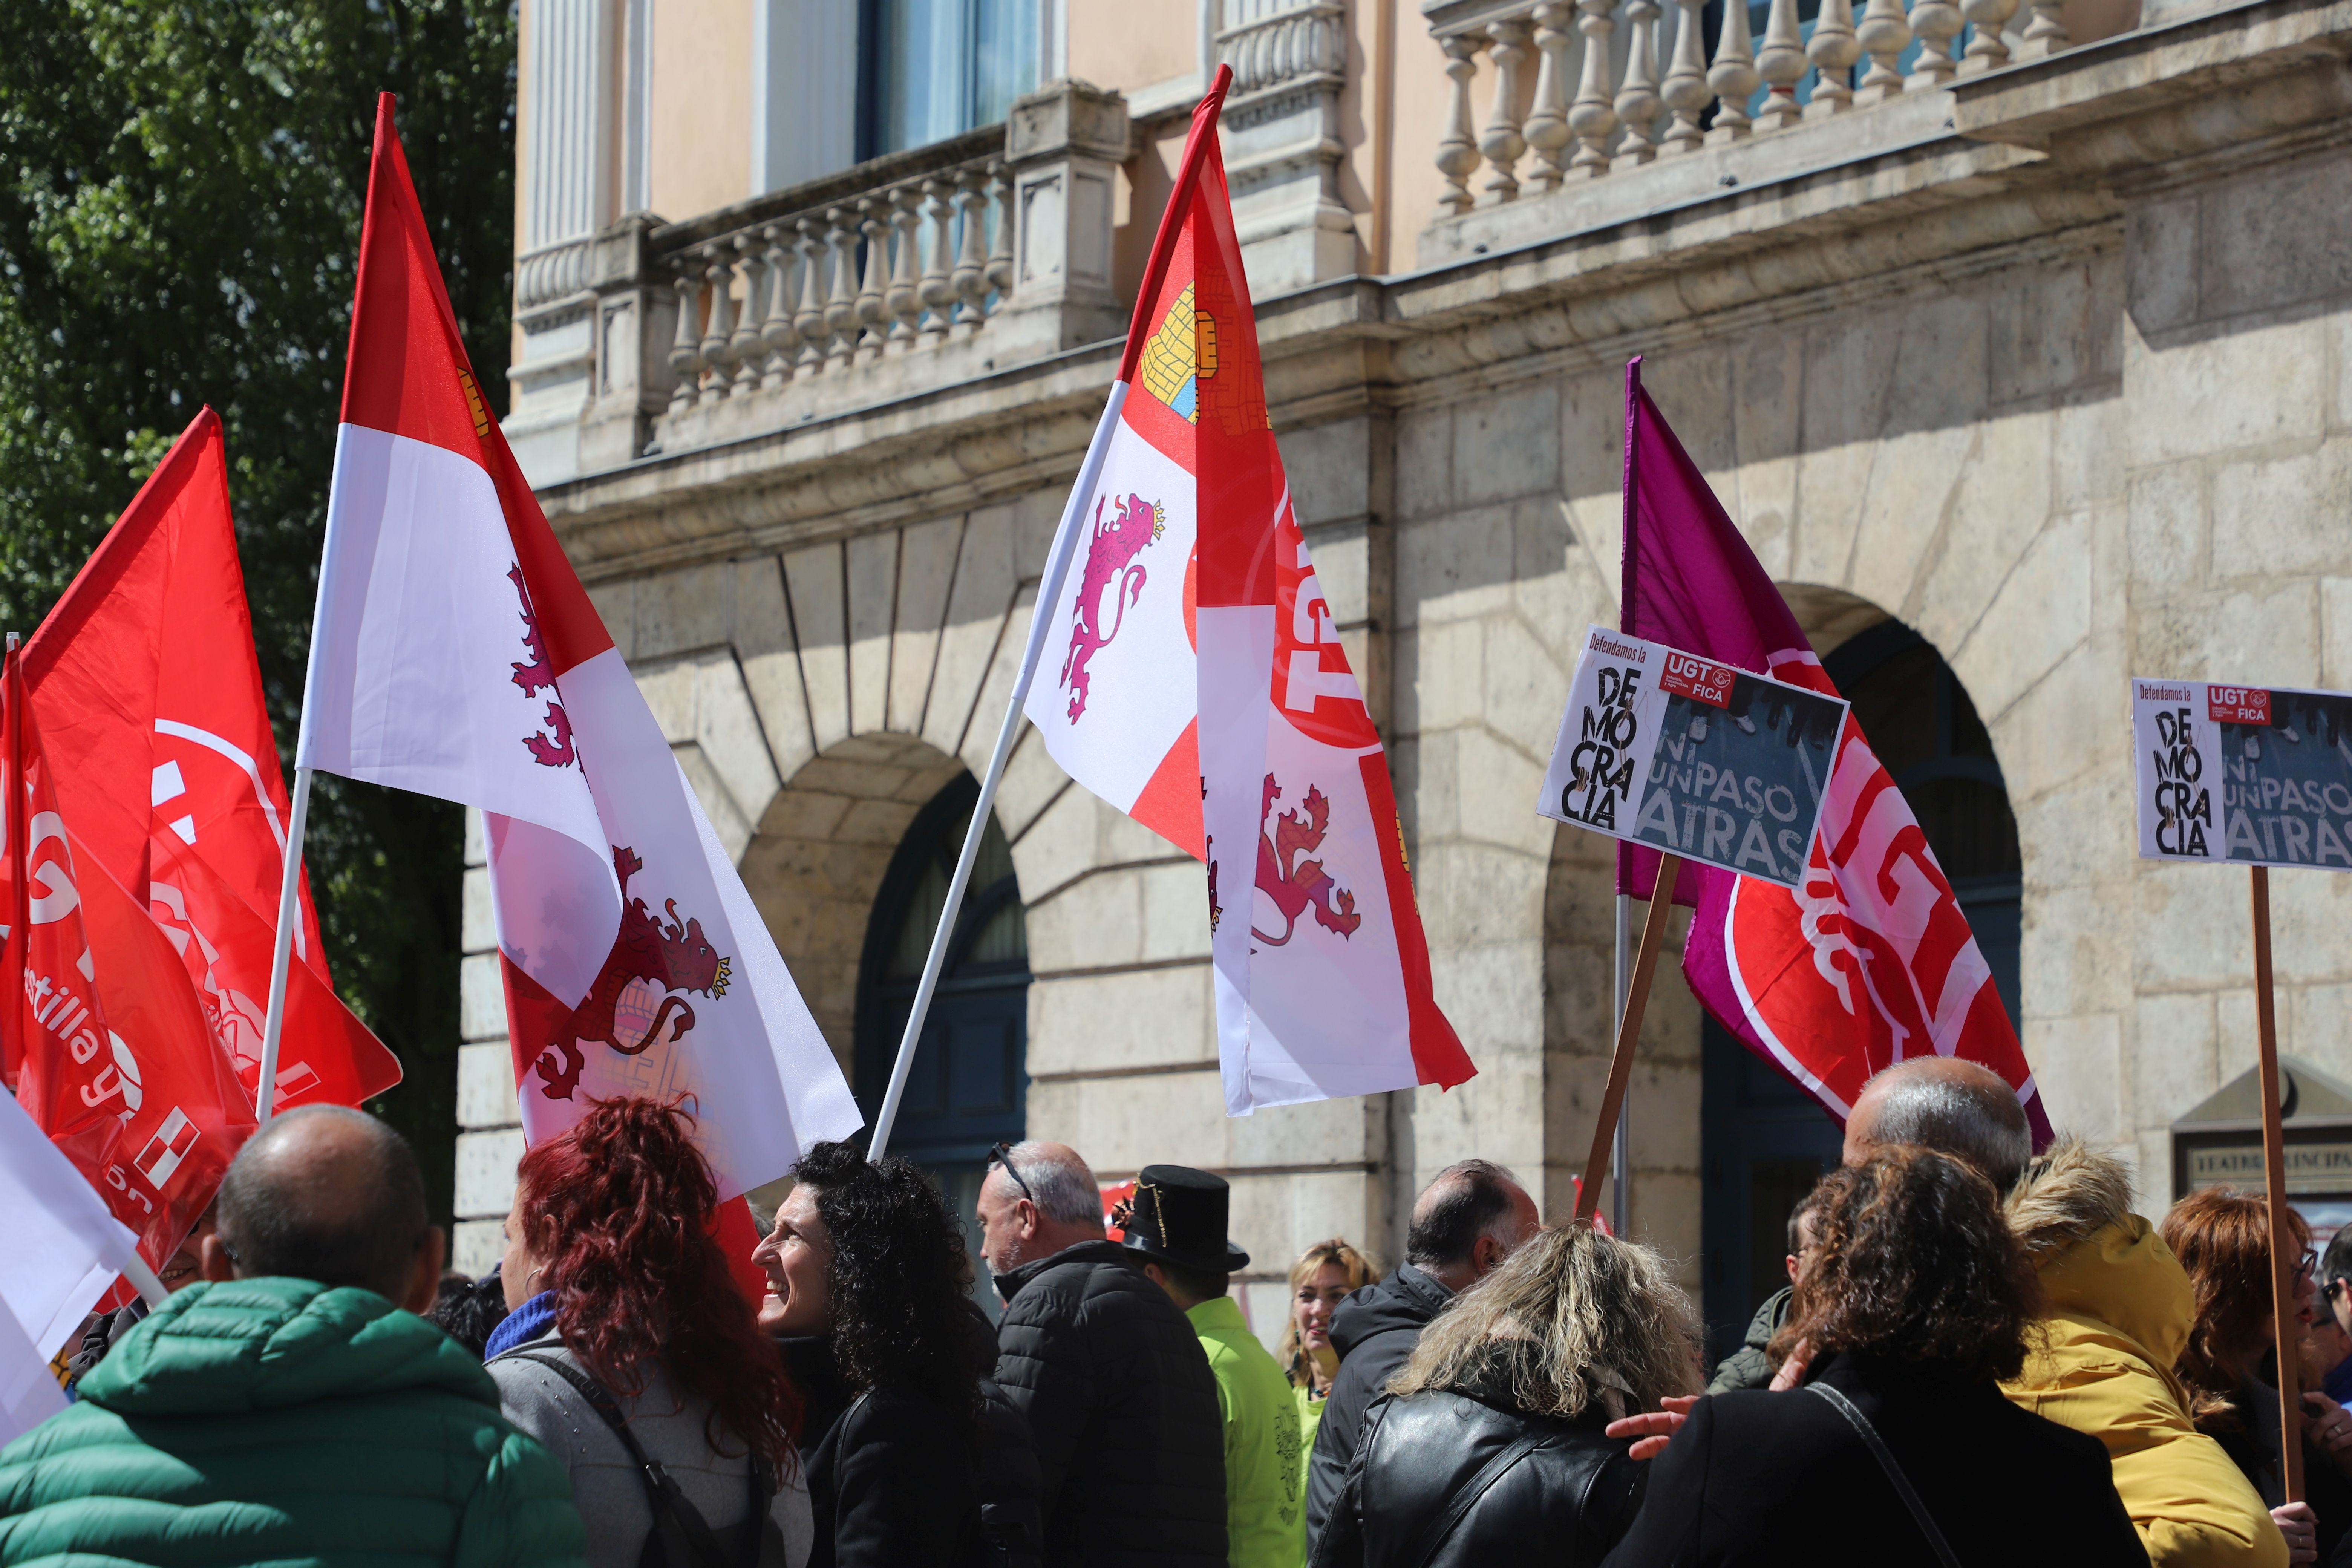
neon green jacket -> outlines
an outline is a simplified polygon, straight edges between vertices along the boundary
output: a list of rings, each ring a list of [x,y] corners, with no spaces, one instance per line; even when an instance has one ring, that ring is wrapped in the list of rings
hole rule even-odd
[[[1199,1303],[1188,1311],[1216,1380],[1223,1424],[1229,1561],[1234,1568],[1303,1568],[1305,1559],[1304,1468],[1297,1404],[1288,1380],[1246,1325],[1237,1303],[1229,1296]]]

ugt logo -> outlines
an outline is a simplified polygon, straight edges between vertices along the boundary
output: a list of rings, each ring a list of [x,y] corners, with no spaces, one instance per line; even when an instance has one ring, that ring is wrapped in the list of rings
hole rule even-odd
[[[684,994],[697,992],[714,998],[725,994],[732,961],[718,953],[694,918],[679,921],[675,900],[665,900],[667,925],[653,917],[644,898],[627,898],[628,880],[644,867],[632,849],[614,846],[614,860],[625,900],[618,934],[604,964],[581,1004],[559,1025],[534,1065],[547,1099],[572,1100],[586,1063],[581,1045],[598,1042],[625,1056],[638,1056],[656,1044],[674,1043],[694,1027],[695,1013]]]
[[[1074,724],[1085,711],[1089,691],[1087,661],[1116,637],[1123,622],[1124,609],[1139,600],[1148,576],[1145,567],[1134,559],[1141,550],[1160,537],[1166,522],[1163,508],[1132,493],[1121,504],[1108,527],[1102,523],[1102,510],[1111,497],[1098,498],[1095,523],[1088,541],[1087,561],[1075,605],[1072,637],[1059,683],[1073,689],[1067,716]],[[1101,600],[1105,589],[1109,588],[1115,614],[1108,631],[1100,627]]]

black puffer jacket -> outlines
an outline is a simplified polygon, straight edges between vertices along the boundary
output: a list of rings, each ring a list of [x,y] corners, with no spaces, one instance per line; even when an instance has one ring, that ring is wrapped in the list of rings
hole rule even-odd
[[[1164,1292],[1128,1260],[1132,1254],[1105,1239],[1079,1244],[997,1278],[1007,1306],[999,1331],[997,1381],[1027,1418],[1041,1475],[1045,1563],[1051,1568],[1117,1564],[1123,1568],[1213,1568],[1226,1560],[1223,1419],[1215,1382],[1194,1330]]]
[[[1339,1496],[1367,1411],[1391,1377],[1409,1360],[1423,1328],[1449,1304],[1453,1293],[1439,1280],[1412,1265],[1402,1265],[1387,1278],[1359,1289],[1345,1300],[1334,1313],[1329,1334],[1342,1362],[1326,1405],[1307,1466],[1307,1536],[1311,1549]]]
[[[1596,1406],[1577,1421],[1517,1410],[1505,1394],[1444,1392],[1380,1397],[1365,1417],[1359,1449],[1314,1552],[1312,1568],[1594,1568],[1630,1527],[1640,1506],[1647,1467],[1626,1458],[1630,1443],[1603,1436],[1607,1415]]]
[[[975,1306],[970,1315],[982,1401],[976,1444],[965,1441],[944,1413],[921,1399],[881,1390],[861,1401],[840,1375],[829,1336],[782,1339],[778,1342],[803,1398],[803,1452],[806,1454],[817,1541],[809,1567],[922,1562],[961,1568],[1039,1568],[1039,1475],[1025,1418],[991,1375],[995,1353],[994,1331]]]

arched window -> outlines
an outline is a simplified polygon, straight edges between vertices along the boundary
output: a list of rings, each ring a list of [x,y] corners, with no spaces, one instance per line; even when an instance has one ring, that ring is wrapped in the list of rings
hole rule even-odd
[[[1933,646],[1900,621],[1885,620],[1847,639],[1823,658],[1824,668],[1848,700],[1870,746],[1905,796],[1962,906],[2012,1021],[2018,1017],[2021,883],[2018,830],[1990,737],[1965,689]],[[1737,1349],[1755,1307],[1787,1282],[1785,1222],[1789,1210],[1840,1157],[1841,1130],[1811,1097],[1789,1083],[1709,1017],[1702,1026],[1703,1245],[1705,1304],[1717,1358]]]
[[[1008,843],[992,814],[908,1080],[889,1148],[932,1169],[965,1225],[976,1270],[980,1268],[972,1210],[991,1144],[1021,1140],[1024,1130],[1026,991],[1030,981],[1024,916]],[[870,1126],[879,1108],[978,792],[975,781],[963,774],[919,812],[891,861],[869,922],[858,984],[855,1090]],[[993,1294],[982,1289],[978,1296],[992,1309]]]

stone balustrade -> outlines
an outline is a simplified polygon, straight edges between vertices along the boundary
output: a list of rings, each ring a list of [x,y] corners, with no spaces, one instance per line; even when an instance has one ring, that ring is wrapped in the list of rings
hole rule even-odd
[[[1809,36],[1801,29],[1799,0],[1771,0],[1760,40],[1740,0],[1727,5],[1712,52],[1705,47],[1701,0],[1553,0],[1533,5],[1480,0],[1423,0],[1423,11],[1444,54],[1451,91],[1434,160],[1445,181],[1434,224],[1715,148],[1736,145],[1948,85],[1952,80],[2059,51],[2070,44],[2061,0],[1825,0]],[[1480,125],[1474,98],[1489,106]],[[1738,183],[1728,171],[1717,183]]]
[[[793,382],[851,375],[887,356],[908,355],[984,332],[992,313],[1010,304],[1013,267],[1010,177],[1000,124],[926,151],[943,154],[940,166],[706,237],[688,235],[680,244],[660,230],[652,236],[658,265],[675,275],[676,330],[666,356],[673,378],[667,416],[780,389]]]
[[[517,316],[526,344],[509,371],[516,404],[504,426],[532,483],[542,486],[635,460],[783,429],[817,414],[914,394],[1117,335],[1125,322],[1110,280],[1114,177],[1132,152],[1125,100],[1080,82],[1061,81],[1016,101],[1008,121],[673,224],[635,214],[594,236],[525,254],[517,262]]]

